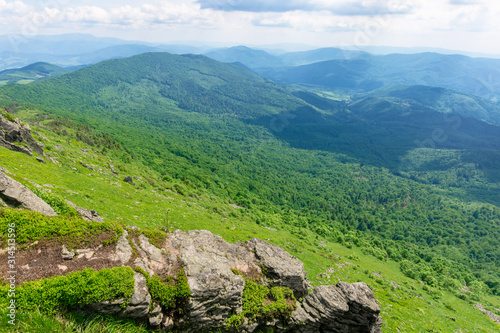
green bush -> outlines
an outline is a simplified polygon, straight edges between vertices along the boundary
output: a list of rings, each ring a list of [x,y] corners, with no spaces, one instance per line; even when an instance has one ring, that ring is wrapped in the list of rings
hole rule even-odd
[[[85,221],[79,217],[71,216],[65,216],[49,217],[37,212],[7,208],[0,209],[0,244],[6,243],[9,225],[15,224],[16,240],[17,244],[23,244],[43,239],[54,239],[64,243],[70,247],[76,247],[90,241],[95,237],[103,233],[108,233],[111,237],[104,241],[105,244],[117,241],[118,237],[123,233],[123,229],[121,225],[108,222],[101,223],[99,222]]]
[[[232,327],[238,328],[244,321],[245,317],[251,320],[259,320],[277,318],[289,318],[291,314],[296,308],[296,300],[290,288],[286,287],[274,287],[270,288],[260,284],[253,280],[245,279],[245,286],[243,292],[243,311],[239,314],[235,314],[228,318],[226,325],[227,330]]]
[[[43,189],[36,187],[31,189],[33,192],[50,206],[51,206],[58,215],[63,215],[74,216],[78,215],[75,209],[68,204],[65,200],[56,194],[48,191],[44,191]]]
[[[17,121],[16,120],[16,117],[11,114],[8,112],[2,109],[0,109],[0,114],[5,117],[8,121],[13,122]]]
[[[109,269],[104,269],[97,272],[89,268],[63,276],[58,276],[46,279],[27,282],[16,288],[16,304],[19,309],[23,311],[30,311],[38,309],[44,312],[54,314],[59,311],[76,309],[83,305],[87,305],[104,301],[109,301],[121,298],[129,299],[133,293],[134,287],[134,271],[129,267],[117,267]],[[1,303],[7,302],[6,294],[8,289],[5,286],[0,288]]]
[[[164,310],[170,309],[174,309],[181,306],[191,294],[191,293],[184,270],[180,270],[177,274],[176,278],[170,277],[163,279],[157,275],[151,276],[141,268],[135,268],[135,270],[145,276],[147,286],[153,300],[158,302]]]

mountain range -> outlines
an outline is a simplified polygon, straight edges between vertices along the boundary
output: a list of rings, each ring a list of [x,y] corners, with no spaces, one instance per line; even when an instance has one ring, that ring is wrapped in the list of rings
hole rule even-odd
[[[12,171],[20,181],[47,184],[53,195],[66,196],[79,205],[101,211],[106,221],[116,220],[156,228],[175,221],[180,229],[206,228],[236,240],[258,232],[301,258],[317,285],[341,276],[349,280],[354,276],[368,282],[385,310],[381,314],[390,329],[410,330],[415,320],[426,329],[462,328],[473,329],[475,321],[488,329],[497,326],[471,305],[480,302],[493,312],[500,307],[500,121],[498,60],[432,53],[379,55],[333,48],[276,55],[244,47],[200,51],[207,55],[163,53],[160,45],[96,45],[84,67],[67,69],[43,63],[0,73],[2,78],[44,76],[43,80],[26,84],[6,84],[0,88],[1,118],[31,123],[36,139],[44,142],[48,158],[17,157],[2,147],[0,165]],[[418,308],[424,308],[439,324],[421,318]],[[335,248],[351,263],[337,262]],[[114,58],[93,64],[98,58]],[[74,63],[84,61],[81,54]]]

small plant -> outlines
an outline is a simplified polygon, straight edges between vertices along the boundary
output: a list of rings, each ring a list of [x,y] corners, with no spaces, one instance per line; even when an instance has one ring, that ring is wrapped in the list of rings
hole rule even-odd
[[[291,314],[296,308],[296,300],[290,288],[286,287],[274,287],[270,288],[264,285],[259,284],[256,280],[245,279],[245,286],[243,292],[243,310],[240,314],[235,314],[229,317],[226,323],[226,328],[229,329],[232,327],[237,328],[242,325],[246,317],[251,321],[266,320],[276,318],[289,318]]]
[[[16,117],[11,114],[3,109],[0,109],[0,114],[5,117],[8,121],[12,122],[16,122]]]
[[[31,191],[43,200],[52,207],[57,214],[60,215],[77,216],[78,214],[75,209],[68,204],[65,200],[56,194],[49,192],[37,187],[33,187]]]
[[[134,269],[145,276],[147,286],[153,300],[160,304],[164,310],[171,310],[182,307],[189,297],[191,293],[184,270],[180,270],[177,274],[176,278],[171,277],[163,278],[157,275],[151,276],[139,266]]]

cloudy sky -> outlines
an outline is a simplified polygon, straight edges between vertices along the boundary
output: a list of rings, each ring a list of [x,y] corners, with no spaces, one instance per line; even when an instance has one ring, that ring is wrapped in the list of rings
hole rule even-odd
[[[0,0],[0,34],[17,34],[30,35],[72,33],[89,33],[94,35],[155,42],[190,41],[223,42],[235,44],[260,45],[282,43],[298,43],[316,46],[373,46],[436,47],[485,53],[500,54],[500,26],[497,22],[500,17],[500,2],[496,0],[375,0],[205,0],[151,0],[141,1],[119,0]]]

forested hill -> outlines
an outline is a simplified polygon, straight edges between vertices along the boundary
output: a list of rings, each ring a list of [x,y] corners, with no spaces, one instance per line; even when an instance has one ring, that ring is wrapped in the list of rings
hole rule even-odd
[[[451,289],[458,292],[461,286],[477,280],[498,295],[500,291],[500,209],[494,205],[464,201],[461,189],[444,189],[422,181],[411,174],[396,175],[386,168],[376,167],[367,160],[361,163],[356,153],[359,145],[352,145],[341,154],[332,149],[312,144],[309,136],[328,119],[350,123],[349,131],[343,133],[344,148],[357,137],[371,133],[386,135],[377,149],[384,150],[395,142],[388,119],[380,132],[368,132],[377,127],[377,119],[361,118],[362,111],[341,103],[322,100],[311,95],[289,92],[289,88],[281,86],[240,67],[215,61],[203,56],[149,53],[124,59],[107,61],[51,79],[26,85],[8,85],[0,89],[0,105],[13,112],[33,109],[83,122],[102,136],[112,137],[124,150],[116,151],[105,145],[100,147],[103,154],[115,154],[125,163],[142,163],[161,175],[164,181],[176,183],[176,192],[190,196],[210,195],[243,207],[251,212],[253,220],[264,226],[289,228],[297,231],[308,229],[322,237],[351,245],[364,246],[375,256],[399,261],[408,276],[426,281],[429,286]],[[410,126],[415,118],[427,113],[411,115],[412,109],[400,109],[392,104],[388,111],[399,111],[400,119]],[[319,134],[329,138],[335,137],[335,132],[325,126]],[[465,140],[465,146],[473,142],[468,135],[454,138],[450,142]],[[79,138],[90,144],[94,143],[94,138]],[[378,115],[380,121],[386,114],[381,111]],[[399,127],[399,134],[404,133],[404,127]]]
[[[451,89],[489,99],[500,98],[499,69],[500,59],[472,58],[460,55],[446,55],[435,53],[420,53],[418,54],[392,54],[380,56],[364,54],[348,59],[333,59],[300,66],[261,69],[257,72],[276,81],[291,84],[311,85],[349,91],[368,91],[393,85],[424,85]]]
[[[239,117],[255,117],[298,107],[300,100],[286,93],[284,87],[240,67],[215,61],[204,56],[192,55],[175,55],[157,52],[159,53],[147,53],[119,60],[110,60],[99,63],[49,81],[23,88],[12,87],[16,95],[28,98],[32,101],[59,108],[67,106],[68,96],[71,96],[71,106],[89,110],[97,106],[108,109],[127,108],[143,108],[145,103],[159,103],[168,101],[185,110],[213,114],[229,114]],[[62,98],[54,98],[55,94]]]

